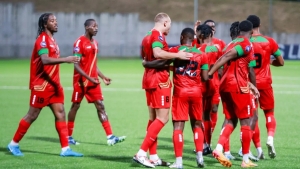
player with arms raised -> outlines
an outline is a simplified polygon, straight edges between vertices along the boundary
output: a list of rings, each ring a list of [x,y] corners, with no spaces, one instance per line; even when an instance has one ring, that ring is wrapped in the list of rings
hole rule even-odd
[[[60,58],[59,48],[53,37],[53,35],[58,29],[56,17],[50,13],[45,13],[40,16],[38,23],[38,36],[35,42],[34,48],[32,53],[30,69],[30,80],[29,89],[31,90],[30,103],[30,107],[28,113],[20,120],[19,126],[11,142],[7,147],[12,154],[16,156],[23,156],[23,155],[19,148],[19,143],[31,125],[38,117],[43,107],[49,106],[55,117],[55,125],[59,136],[62,149],[60,155],[61,156],[73,156],[80,157],[84,155],[72,151],[69,146],[67,137],[68,133],[65,117],[64,105],[64,94],[63,89],[60,83],[59,70],[59,64],[64,63],[78,63],[79,58],[72,56],[64,58]]]
[[[157,147],[157,136],[160,131],[169,120],[169,112],[171,97],[171,92],[172,84],[169,78],[169,66],[161,69],[145,68],[143,79],[143,88],[146,92],[147,105],[149,110],[149,120],[147,128],[147,133],[141,146],[139,151],[137,153],[133,158],[133,160],[145,166],[153,168],[158,165],[168,165],[168,163],[164,163],[158,156],[156,151]],[[154,20],[155,24],[153,29],[147,33],[142,42],[142,48],[141,52],[142,56],[145,61],[151,61],[160,59],[164,59],[164,60],[177,58],[187,60],[192,56],[192,54],[181,51],[177,53],[172,53],[168,52],[168,46],[165,37],[169,32],[171,25],[171,19],[166,13],[160,13],[155,16]],[[150,152],[150,160],[148,160],[147,155],[148,149]]]
[[[74,46],[74,56],[80,58],[80,62],[74,64],[73,90],[72,101],[72,105],[68,115],[69,144],[80,144],[74,140],[72,136],[76,114],[80,106],[83,97],[86,97],[88,103],[94,103],[96,108],[99,120],[101,122],[106,134],[107,138],[107,144],[112,145],[125,140],[126,136],[118,137],[114,136],[104,106],[102,93],[98,76],[102,79],[105,84],[108,85],[111,83],[111,79],[105,76],[99,69],[97,65],[98,43],[92,36],[96,36],[98,29],[98,25],[94,19],[87,19],[84,24],[85,30],[85,34],[81,36],[75,41]]]
[[[256,59],[256,66],[254,67],[256,78],[257,87],[260,93],[259,101],[260,107],[264,112],[266,120],[266,124],[268,137],[267,140],[268,154],[270,158],[275,158],[276,154],[273,141],[276,127],[276,121],[274,115],[274,96],[272,86],[272,79],[270,67],[270,64],[274,66],[283,66],[284,62],[283,58],[277,44],[275,40],[267,36],[262,35],[259,30],[260,24],[260,18],[255,15],[251,15],[246,19],[253,24],[253,34],[250,41],[252,42],[254,50],[254,55]],[[272,54],[276,59],[270,59]],[[259,159],[262,151],[258,153]]]
[[[189,115],[191,120],[194,136],[194,141],[196,148],[196,159],[198,167],[204,167],[203,154],[203,141],[204,139],[202,125],[202,92],[201,90],[202,80],[208,80],[207,70],[208,70],[207,58],[204,53],[199,50],[194,46],[192,46],[192,42],[194,38],[194,30],[190,28],[186,28],[182,30],[180,38],[181,46],[175,47],[170,49],[170,52],[177,52],[184,49],[184,50],[193,54],[193,57],[189,61],[183,60],[175,59],[173,65],[173,78],[174,86],[172,104],[173,135],[173,142],[176,162],[169,167],[172,168],[183,168],[182,158],[184,141],[183,134],[184,127],[185,121],[189,121],[188,120]]]
[[[247,21],[242,21],[239,25],[240,35],[234,40],[226,47],[224,55],[215,63],[208,73],[209,77],[212,78],[214,72],[218,70],[224,64],[224,70],[220,85],[220,94],[222,99],[223,109],[226,119],[232,120],[239,119],[241,126],[241,131],[240,131],[243,153],[243,161],[241,165],[243,167],[253,167],[258,166],[249,160],[249,156],[250,144],[252,136],[252,132],[250,126],[250,117],[252,117],[253,113],[251,109],[251,96],[248,81],[249,83],[249,64],[253,58],[253,51],[250,39],[252,32],[253,27],[251,22]],[[213,156],[224,166],[231,167],[231,162],[224,156],[222,152],[224,143],[228,140],[230,135],[234,129],[233,124],[226,124],[223,128],[220,135],[216,148],[213,152]],[[251,78],[255,83],[255,78]]]

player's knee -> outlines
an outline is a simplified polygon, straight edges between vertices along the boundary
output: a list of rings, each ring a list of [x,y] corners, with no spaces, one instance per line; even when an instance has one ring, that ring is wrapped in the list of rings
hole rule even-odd
[[[37,118],[39,114],[40,110],[34,110],[36,109],[32,110],[29,110],[29,111],[25,117],[24,118],[25,120],[31,123],[35,121]]]
[[[218,105],[213,105],[212,110],[213,113],[217,113],[218,109]]]
[[[202,121],[195,121],[194,127],[192,128],[202,128]]]
[[[101,113],[105,113],[105,109],[104,105],[102,101],[97,101],[96,104],[97,111]]]
[[[80,103],[73,103],[72,109],[75,109],[77,111],[80,107]]]

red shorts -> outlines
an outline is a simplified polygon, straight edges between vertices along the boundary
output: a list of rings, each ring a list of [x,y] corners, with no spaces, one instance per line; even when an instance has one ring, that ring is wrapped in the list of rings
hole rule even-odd
[[[42,108],[51,104],[56,103],[60,103],[64,104],[64,93],[63,88],[60,88],[56,91],[39,91],[31,90],[30,102],[30,106],[34,107],[35,108]]]
[[[171,96],[171,88],[162,88],[158,87],[155,89],[146,89],[146,94],[147,106],[158,109],[161,108],[165,108],[169,109],[170,108]]]
[[[259,100],[260,108],[264,110],[267,110],[274,109],[274,98],[273,89],[271,88],[267,89],[265,89],[259,90],[260,94],[260,96],[258,100]]]
[[[221,97],[223,106],[223,111],[225,115],[226,119],[238,118],[241,119],[248,118],[252,116],[253,115],[253,111],[251,109],[251,95],[250,93],[246,93],[226,92],[222,92],[220,93]]]
[[[75,103],[80,103],[82,100],[85,95],[85,97],[88,103],[92,103],[98,100],[99,100],[103,101],[103,97],[100,85],[99,83],[98,85],[85,87],[76,85],[76,86],[73,87],[72,102]]]
[[[203,97],[202,101],[203,103],[203,110],[206,111],[210,111],[212,110],[212,106],[215,105],[219,104],[220,98],[221,98],[219,92],[216,92],[215,94],[211,96]]]
[[[202,97],[173,97],[172,104],[172,117],[173,121],[188,121],[188,117],[190,116],[190,118],[198,121],[202,121]]]

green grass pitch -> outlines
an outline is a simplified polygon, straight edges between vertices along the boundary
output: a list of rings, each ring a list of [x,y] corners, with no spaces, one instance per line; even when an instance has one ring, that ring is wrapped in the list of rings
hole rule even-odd
[[[19,120],[27,113],[28,109],[30,92],[28,88],[29,74],[29,60],[0,60],[0,168],[10,168],[14,169],[21,168],[90,168],[112,169],[145,168],[132,162],[132,157],[138,150],[144,136],[148,115],[144,92],[141,88],[141,81],[144,70],[139,59],[112,60],[99,58],[98,66],[105,75],[112,78],[112,83],[109,87],[102,85],[106,109],[115,135],[127,135],[126,141],[111,147],[107,146],[104,130],[98,120],[94,106],[83,101],[77,116],[73,136],[82,144],[70,147],[74,150],[83,153],[84,158],[63,158],[59,156],[60,150],[60,145],[54,124],[54,118],[49,108],[44,108],[39,117],[33,124],[19,145],[25,157],[15,157],[7,152],[6,147],[11,140],[18,125]],[[275,137],[275,145],[277,156],[273,161],[267,156],[265,119],[261,110],[260,115],[261,140],[262,146],[267,159],[258,162],[259,168],[287,168],[292,169],[300,168],[300,138],[299,134],[300,104],[300,62],[294,61],[286,61],[285,66],[281,68],[272,67],[276,104],[275,113],[277,120],[277,131]],[[170,121],[159,134],[158,145],[158,155],[166,161],[175,162],[172,141],[172,125]],[[73,65],[69,64],[61,64],[61,81],[65,89],[65,111],[68,112],[71,104]],[[194,145],[190,126],[186,125],[184,136],[184,155],[183,160],[185,168],[196,168],[195,154],[193,152]],[[231,151],[235,157],[241,145],[239,139],[239,128],[231,136]],[[216,144],[223,120],[221,105],[219,111],[219,120],[213,136],[213,149]],[[204,157],[206,168],[224,168],[211,156]],[[240,168],[241,158],[237,158],[233,163],[232,168]],[[252,152],[256,154],[253,144],[251,144]]]

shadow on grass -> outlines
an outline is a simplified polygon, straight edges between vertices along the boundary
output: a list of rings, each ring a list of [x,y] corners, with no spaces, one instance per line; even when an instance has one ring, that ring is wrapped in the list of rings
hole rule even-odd
[[[38,151],[30,150],[23,149],[21,148],[22,153],[26,156],[26,153],[30,153],[41,154],[50,155],[59,156],[59,153],[56,154],[52,153],[42,152]],[[0,152],[4,152],[4,154],[9,155],[13,155],[6,149],[8,148],[0,147]]]
[[[91,155],[83,156],[87,158],[92,158],[97,160],[106,161],[116,162],[120,163],[124,163],[129,164],[131,161],[132,163],[132,157],[128,156],[110,156],[102,155],[96,154],[98,155]]]
[[[59,138],[48,137],[34,136],[30,136],[26,138],[29,138],[27,139],[36,140],[43,141],[56,143],[60,143],[60,142]]]

